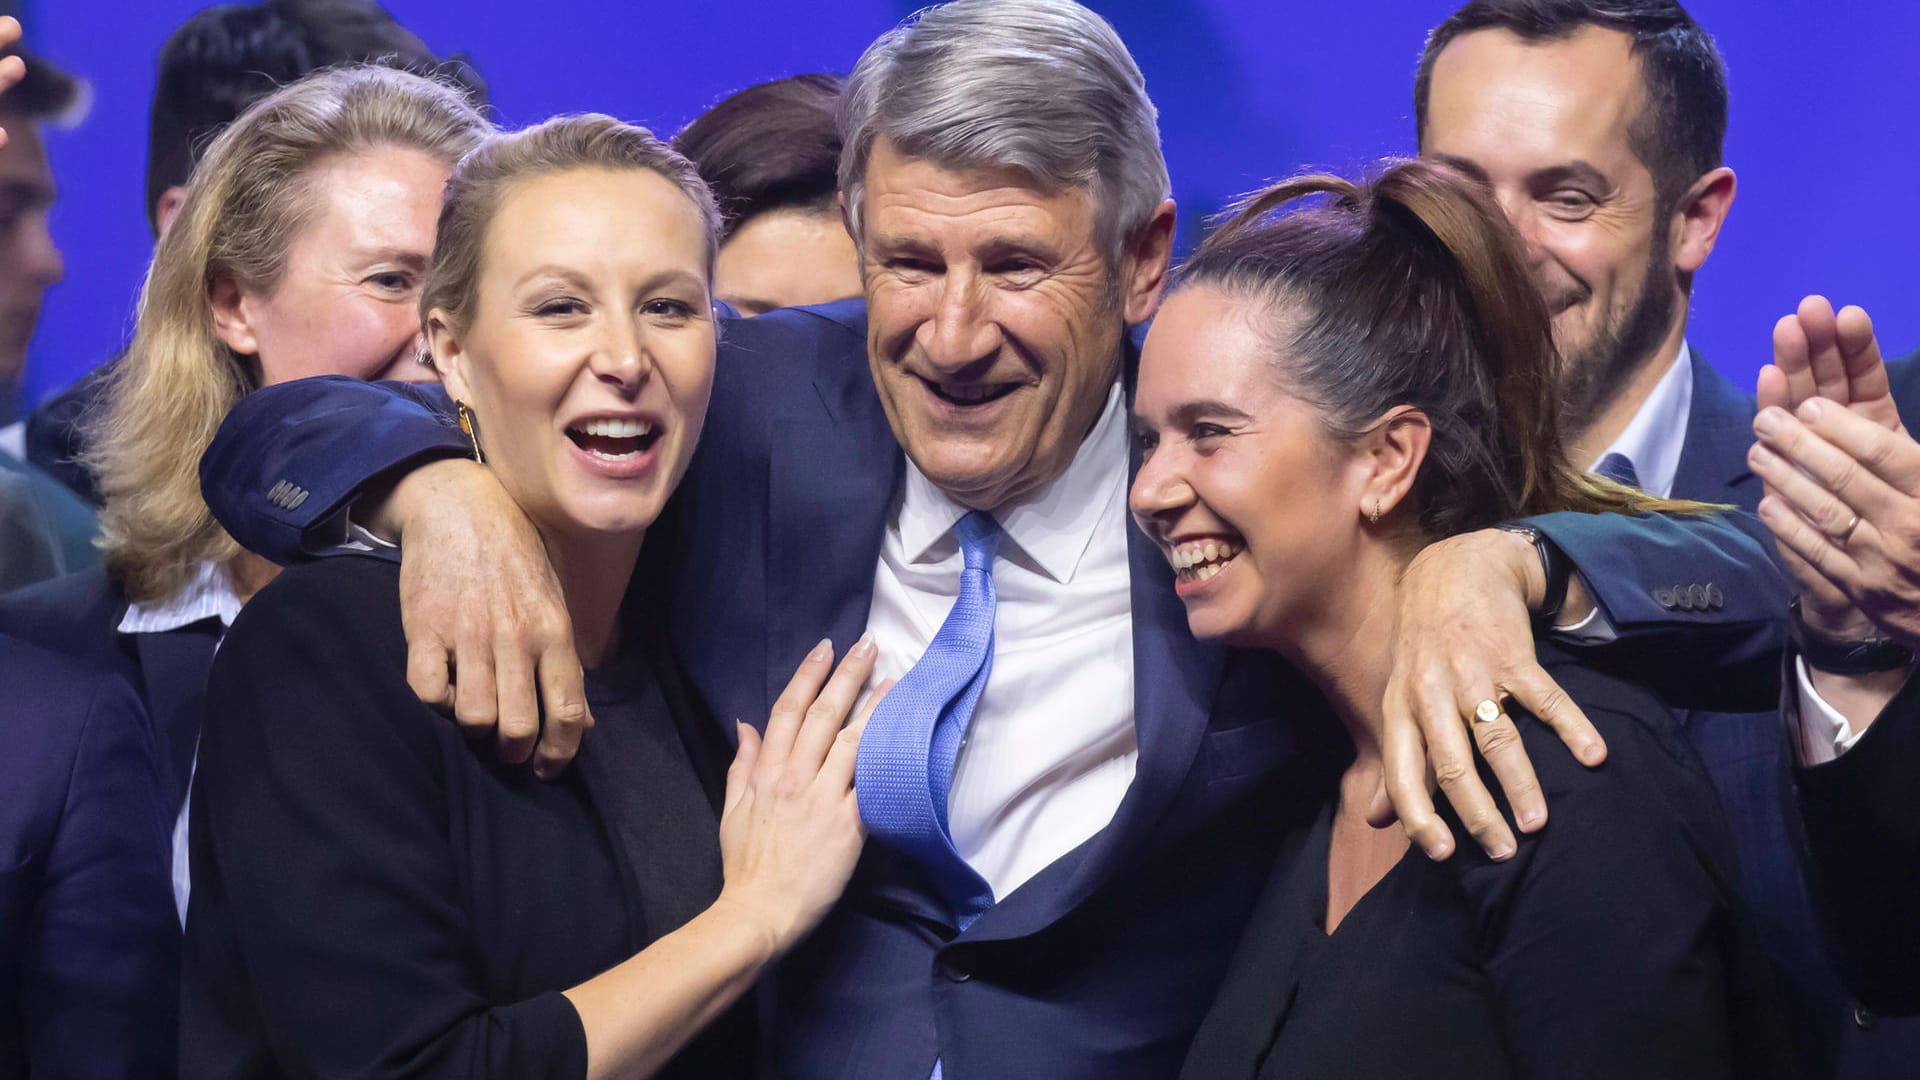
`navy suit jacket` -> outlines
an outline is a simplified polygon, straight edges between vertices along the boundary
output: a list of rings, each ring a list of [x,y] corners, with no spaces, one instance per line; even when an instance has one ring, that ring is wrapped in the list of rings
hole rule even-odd
[[[203,716],[206,681],[221,628],[214,618],[164,633],[119,634],[117,629],[130,604],[122,588],[101,566],[47,581],[0,596],[0,635],[10,635],[119,677],[134,689],[152,722],[162,766],[162,789],[171,820],[184,805]]]
[[[179,933],[169,882],[169,823],[163,810],[155,740],[143,709],[123,680],[49,652],[0,636],[0,787],[0,961],[0,1078],[39,1076],[164,1077],[174,1075]]]
[[[768,1072],[784,1077],[926,1077],[937,1056],[955,1080],[1011,1076],[1138,1078],[1174,1076],[1288,825],[1320,805],[1349,752],[1320,699],[1299,674],[1270,656],[1211,647],[1191,637],[1164,558],[1137,534],[1130,535],[1138,771],[1111,824],[959,932],[919,872],[879,844],[869,846],[845,899],[765,987]],[[707,428],[682,487],[649,536],[631,599],[667,613],[677,652],[717,717],[760,723],[795,666],[824,633],[845,648],[863,631],[887,515],[905,465],[867,371],[864,306],[857,301],[725,322]],[[276,386],[243,400],[202,462],[203,488],[218,517],[242,543],[277,561],[323,550],[344,535],[340,516],[355,490],[395,464],[464,452],[439,393],[323,378]],[[1685,624],[1704,655],[1777,670],[1777,619],[1785,589],[1748,525],[1567,514],[1538,521],[1594,580],[1628,648]],[[1675,611],[1650,604],[1651,582],[1724,582],[1725,610]]]

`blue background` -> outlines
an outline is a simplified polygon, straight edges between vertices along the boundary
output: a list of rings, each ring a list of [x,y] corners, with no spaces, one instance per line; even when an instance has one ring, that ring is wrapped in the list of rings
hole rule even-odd
[[[1718,40],[1730,70],[1733,112],[1726,153],[1741,182],[1730,222],[1696,286],[1690,340],[1747,389],[1768,354],[1771,323],[1811,290],[1869,308],[1888,347],[1903,351],[1920,340],[1920,220],[1919,79],[1920,5],[1907,0],[1695,0],[1688,8]],[[1095,0],[1139,58],[1161,112],[1163,135],[1188,244],[1200,216],[1237,193],[1308,164],[1350,171],[1381,155],[1412,152],[1411,78],[1424,33],[1455,6],[1450,0],[1349,0],[1343,4],[1264,0]],[[671,132],[728,91],[765,79],[814,70],[846,70],[873,38],[918,5],[884,0],[704,0],[668,4],[639,0],[384,0],[391,11],[440,53],[467,52],[486,76],[504,122],[519,125],[562,111],[603,110]],[[154,56],[167,35],[202,0],[25,0],[31,44],[92,81],[93,111],[79,128],[48,134],[61,195],[52,226],[67,258],[67,277],[49,296],[24,383],[29,401],[67,384],[124,342],[151,242],[143,204],[146,122]]]

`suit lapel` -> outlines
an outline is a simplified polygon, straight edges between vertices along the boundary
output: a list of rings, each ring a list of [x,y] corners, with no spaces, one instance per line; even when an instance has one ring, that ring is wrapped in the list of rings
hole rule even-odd
[[[1760,497],[1760,485],[1745,461],[1753,439],[1751,426],[1756,410],[1754,401],[1712,369],[1699,352],[1690,347],[1693,385],[1685,439],[1675,475],[1673,496],[1734,504],[1753,512]]]
[[[873,577],[884,537],[889,506],[904,473],[904,459],[875,393],[864,357],[837,356],[830,345],[818,358],[812,398],[794,402],[790,411],[775,416],[769,480],[770,532],[766,545],[768,606],[765,702],[769,709],[801,660],[824,634],[843,652],[863,633],[871,605]],[[864,337],[853,335],[850,346],[864,350]]]
[[[220,630],[218,619],[207,619],[179,629],[130,635],[138,661],[143,695],[166,759],[166,777],[170,811],[177,815],[187,792],[203,718],[206,683]]]

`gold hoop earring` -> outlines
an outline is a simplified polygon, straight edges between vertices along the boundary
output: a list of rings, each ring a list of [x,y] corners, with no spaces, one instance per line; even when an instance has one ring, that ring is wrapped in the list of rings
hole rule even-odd
[[[468,437],[473,450],[474,460],[485,465],[485,458],[477,436],[477,422],[470,407],[463,401],[456,401],[456,409],[459,426]]]

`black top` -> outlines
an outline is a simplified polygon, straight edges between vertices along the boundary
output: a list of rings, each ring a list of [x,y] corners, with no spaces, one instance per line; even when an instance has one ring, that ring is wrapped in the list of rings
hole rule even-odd
[[[1768,989],[1737,911],[1737,866],[1713,789],[1670,713],[1639,689],[1575,665],[1548,648],[1541,659],[1604,736],[1610,756],[1598,770],[1581,767],[1548,727],[1524,715],[1516,719],[1548,802],[1549,822],[1504,863],[1488,861],[1456,818],[1448,818],[1459,845],[1451,860],[1436,865],[1414,847],[1350,910],[1330,937],[1325,932],[1331,807],[1289,835],[1225,983],[1191,1050],[1182,1076],[1198,1080],[1342,1077],[1496,1078],[1509,1076],[1679,1078],[1772,1076],[1781,1060]]]
[[[1920,778],[1920,678],[1910,677],[1852,748],[1829,763],[1797,770],[1796,787],[1810,854],[1809,876],[1813,894],[1848,986],[1868,1008],[1895,1015],[1920,1015]],[[1798,727],[1798,696],[1792,676],[1783,697],[1790,725]]]
[[[212,672],[190,822],[193,886],[187,933],[182,1028],[184,1076],[398,1076],[581,1077],[587,1068],[584,1029],[562,991],[600,974],[705,908],[721,887],[716,820],[727,749],[673,676],[660,643],[631,632],[608,667],[589,676],[589,698],[597,722],[572,768],[551,784],[497,761],[491,742],[468,742],[453,722],[420,703],[408,688],[394,564],[342,557],[290,569],[246,606],[221,648]],[[753,1052],[751,1019],[735,1009],[674,1060],[662,1076],[713,1078],[749,1075]]]

